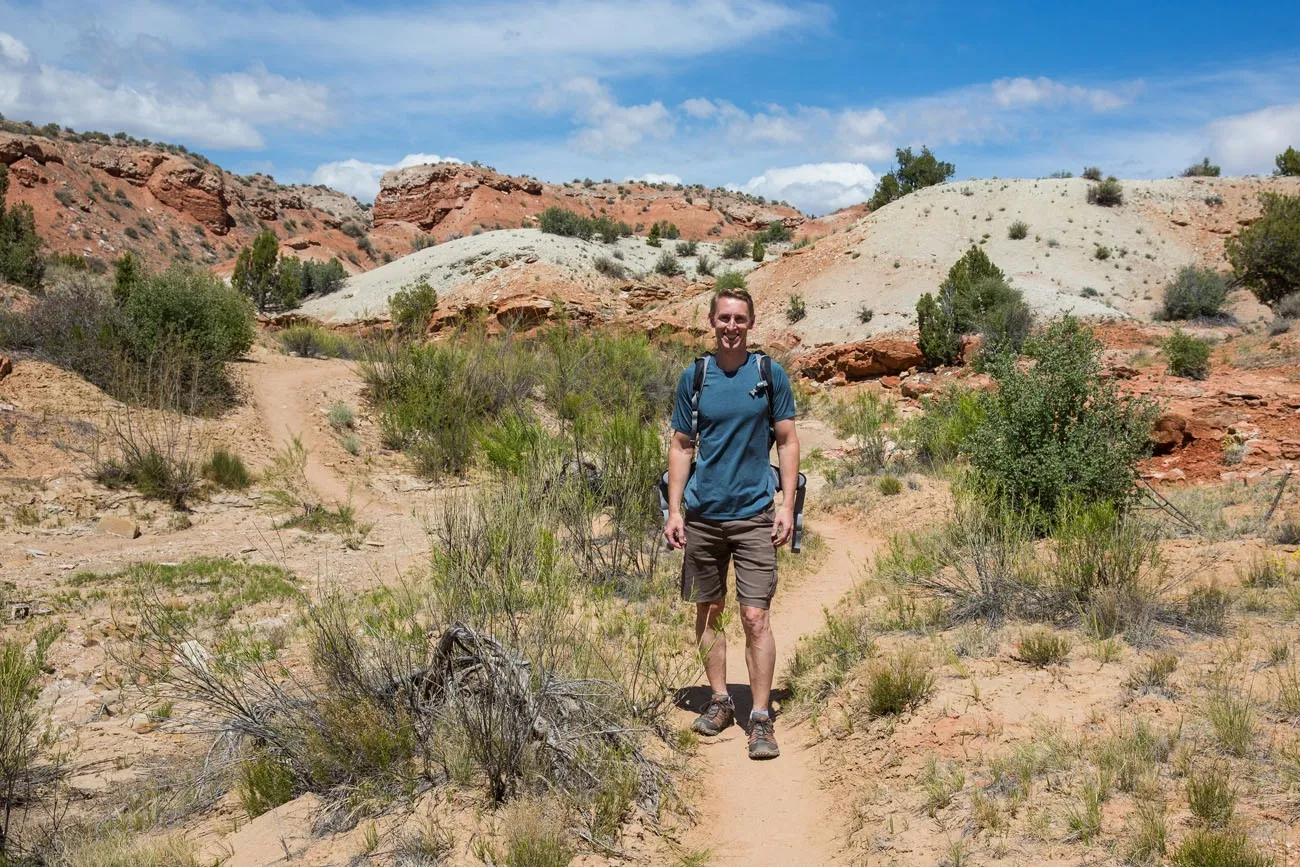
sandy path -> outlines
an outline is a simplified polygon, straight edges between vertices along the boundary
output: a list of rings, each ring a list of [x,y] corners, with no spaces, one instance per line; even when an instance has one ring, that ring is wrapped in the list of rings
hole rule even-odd
[[[797,864],[826,865],[839,863],[839,825],[834,804],[823,789],[809,724],[790,725],[778,720],[777,733],[782,752],[778,760],[763,762],[750,761],[746,755],[747,734],[737,725],[702,746],[698,755],[703,764],[704,796],[700,801],[701,821],[689,836],[692,849],[712,849],[712,863],[752,866]],[[779,592],[773,604],[772,623],[778,646],[777,683],[781,684],[800,636],[819,630],[824,623],[823,608],[832,607],[850,589],[879,540],[846,523],[823,518],[814,523],[827,542],[828,558],[819,572],[802,577],[791,591]],[[728,681],[740,714],[748,715],[749,703],[743,639],[737,626],[728,635]],[[692,713],[683,714],[682,724],[689,724]]]
[[[359,492],[328,465],[324,456],[340,448],[324,427],[327,423],[316,405],[326,386],[343,379],[356,378],[352,362],[334,359],[308,359],[262,351],[256,353],[247,371],[247,379],[252,391],[253,402],[276,449],[283,449],[296,435],[307,450],[305,474],[309,484],[325,505],[352,502],[361,511],[369,509],[390,510],[390,504],[367,497],[355,497]]]

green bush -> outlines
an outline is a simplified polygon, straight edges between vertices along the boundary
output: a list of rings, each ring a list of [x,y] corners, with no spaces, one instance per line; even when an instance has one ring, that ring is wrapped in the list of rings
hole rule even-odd
[[[410,335],[422,335],[427,327],[437,307],[439,299],[436,291],[426,280],[404,286],[391,296],[388,303],[391,318],[398,331]]]
[[[783,220],[774,220],[759,234],[758,238],[766,243],[776,243],[789,242],[792,238],[793,234],[793,230],[786,226]]]
[[[1162,342],[1162,349],[1166,358],[1169,372],[1175,376],[1197,380],[1204,380],[1209,376],[1211,347],[1210,341],[1177,330]]]
[[[1017,352],[1023,344],[1032,325],[1032,314],[1021,293],[1007,284],[1003,272],[993,263],[979,246],[972,246],[950,269],[945,280],[940,286],[937,298],[927,293],[918,301],[917,310],[920,348],[930,366],[953,365],[960,357],[963,334],[981,333],[984,356],[1006,350]]]
[[[1085,167],[1081,173],[1081,178],[1092,181],[1101,181],[1103,176],[1102,171],[1099,167],[1093,166],[1089,167]]]
[[[552,206],[538,214],[537,219],[540,230],[545,233],[588,240],[592,237],[595,228],[591,219],[557,206]]]
[[[1014,240],[1021,240],[1027,237],[1029,230],[1028,224],[1019,220],[1012,223],[1008,230],[1008,238]]]
[[[1177,867],[1273,867],[1275,861],[1257,850],[1242,830],[1225,830],[1195,829],[1185,836],[1170,856],[1171,863]]]
[[[752,250],[752,260],[756,262],[763,262],[766,256],[766,251],[765,247],[761,241],[756,239],[753,243]]]
[[[884,468],[888,456],[887,451],[888,432],[886,426],[891,424],[897,419],[897,406],[894,401],[869,391],[858,393],[851,401],[837,403],[832,406],[830,417],[838,437],[853,442],[855,448],[847,462],[849,474],[872,473]]]
[[[743,273],[736,271],[725,271],[716,278],[715,285],[715,290],[740,289],[747,289],[747,284],[746,278]]]
[[[1094,258],[1100,261],[1104,261],[1110,258],[1111,252],[1110,247],[1103,245],[1096,245],[1094,252]]]
[[[806,304],[801,294],[795,293],[789,296],[788,304],[786,310],[786,318],[789,323],[793,324],[798,322],[805,318],[806,314]]]
[[[715,262],[706,254],[700,253],[696,261],[696,273],[701,276],[712,276]]]
[[[1300,292],[1295,292],[1283,297],[1273,305],[1274,312],[1277,317],[1284,319],[1300,319]]]
[[[951,385],[940,392],[922,397],[921,403],[924,412],[907,420],[904,437],[918,459],[933,467],[941,466],[958,459],[972,433],[982,423],[984,407],[979,395],[974,391]]]
[[[1162,317],[1167,320],[1187,320],[1201,318],[1221,317],[1228,290],[1226,282],[1221,274],[1212,269],[1186,266],[1179,270],[1173,281],[1166,285],[1163,292]]]
[[[721,253],[722,259],[733,260],[738,260],[749,256],[752,251],[750,244],[743,238],[733,238],[726,240],[723,244]]]
[[[299,306],[303,291],[303,265],[296,257],[279,255],[279,242],[275,233],[268,230],[258,234],[251,247],[244,247],[238,254],[230,285],[252,300],[259,311],[274,309],[287,310]]]
[[[1126,502],[1133,496],[1136,464],[1149,453],[1148,437],[1158,408],[1143,399],[1124,396],[1113,381],[1101,377],[1101,342],[1078,320],[1067,314],[1027,340],[1023,351],[1035,364],[1023,368],[1009,352],[992,357],[987,367],[998,388],[982,395],[984,420],[969,438],[967,447],[977,481],[976,487],[990,503],[1004,502],[1041,520],[1055,513],[1062,502]]]
[[[1115,177],[1111,176],[1089,187],[1087,194],[1088,203],[1107,207],[1118,206],[1123,203],[1123,190],[1122,185]]]
[[[1194,163],[1182,172],[1182,177],[1219,177],[1221,173],[1220,166],[1211,164],[1208,157],[1204,157],[1201,163]]]
[[[1277,156],[1275,160],[1276,167],[1275,174],[1281,176],[1300,176],[1300,151],[1297,151],[1294,147],[1288,146],[1286,150]]]
[[[698,252],[698,242],[694,240],[680,241],[676,246],[676,253],[678,256],[691,257],[696,256]]]
[[[1264,193],[1260,196],[1263,212],[1260,218],[1240,231],[1237,237],[1228,239],[1225,249],[1237,280],[1252,291],[1261,302],[1271,305],[1300,290],[1300,195]]]
[[[896,715],[916,708],[928,698],[934,688],[935,680],[928,663],[913,649],[901,649],[888,660],[876,665],[869,673],[867,687],[867,710],[873,717]]]
[[[1068,638],[1040,628],[1022,634],[1017,647],[1017,658],[1035,667],[1045,667],[1049,665],[1062,665],[1067,659],[1070,647]]]
[[[923,146],[920,154],[913,154],[911,147],[896,150],[897,168],[881,176],[869,205],[873,211],[903,196],[925,187],[946,182],[955,172],[955,165],[937,160],[927,147]]]
[[[241,458],[236,454],[223,449],[216,449],[202,468],[202,476],[223,489],[242,490],[248,488],[252,481],[251,475]]]
[[[654,269],[656,273],[670,277],[679,276],[684,272],[677,257],[670,251],[664,250],[660,255],[655,264]]]
[[[596,271],[601,274],[614,279],[624,279],[627,275],[627,268],[616,260],[608,256],[597,256],[593,262],[593,266]]]
[[[345,334],[335,332],[318,325],[299,323],[276,333],[276,337],[284,352],[306,358],[318,357],[352,359],[358,358],[361,353],[361,345],[357,340]]]
[[[33,209],[28,205],[7,206],[8,177],[7,166],[0,165],[0,278],[30,289],[39,289],[44,276],[45,262],[40,253],[41,241],[37,234]]]

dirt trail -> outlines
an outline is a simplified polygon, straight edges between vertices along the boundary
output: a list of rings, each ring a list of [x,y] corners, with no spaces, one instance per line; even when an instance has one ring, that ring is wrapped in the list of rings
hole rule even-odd
[[[356,378],[350,362],[331,359],[306,359],[259,350],[247,372],[247,380],[252,390],[254,403],[277,450],[285,447],[295,435],[307,450],[305,475],[314,492],[328,505],[353,501],[359,493],[343,477],[328,466],[323,456],[339,448],[322,429],[319,410],[315,405],[326,386],[339,380]],[[373,509],[390,510],[391,504],[362,495],[354,504],[360,510]]]
[[[753,866],[798,864],[827,865],[842,863],[835,805],[823,789],[810,726],[806,723],[792,725],[780,720],[776,729],[783,754],[774,761],[758,762],[747,759],[745,732],[737,725],[702,746],[698,755],[703,763],[704,795],[700,802],[701,820],[690,836],[693,849],[712,849],[713,863]],[[860,576],[860,570],[880,541],[846,522],[824,518],[811,522],[825,539],[829,554],[824,565],[815,573],[802,577],[793,589],[779,593],[773,603],[772,624],[778,647],[776,684],[781,684],[800,637],[819,630],[824,623],[823,609],[833,607]],[[734,628],[728,636],[728,682],[741,712],[748,714],[748,678],[744,657],[743,636]]]

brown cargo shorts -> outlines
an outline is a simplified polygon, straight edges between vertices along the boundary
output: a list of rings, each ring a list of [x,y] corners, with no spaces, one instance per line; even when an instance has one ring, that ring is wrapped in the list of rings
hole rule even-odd
[[[775,593],[777,582],[776,551],[771,535],[775,514],[774,508],[770,508],[752,518],[724,521],[710,520],[688,510],[685,521],[686,543],[681,579],[683,601],[694,603],[712,602],[725,597],[728,563],[735,560],[737,598],[741,604],[756,608],[767,609]]]

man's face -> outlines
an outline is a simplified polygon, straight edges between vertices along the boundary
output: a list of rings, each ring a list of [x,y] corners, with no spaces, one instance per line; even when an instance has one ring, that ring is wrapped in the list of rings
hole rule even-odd
[[[709,317],[710,325],[715,331],[719,349],[742,349],[746,347],[747,334],[753,323],[750,318],[748,306],[745,301],[735,298],[722,298],[718,300],[716,311]]]

